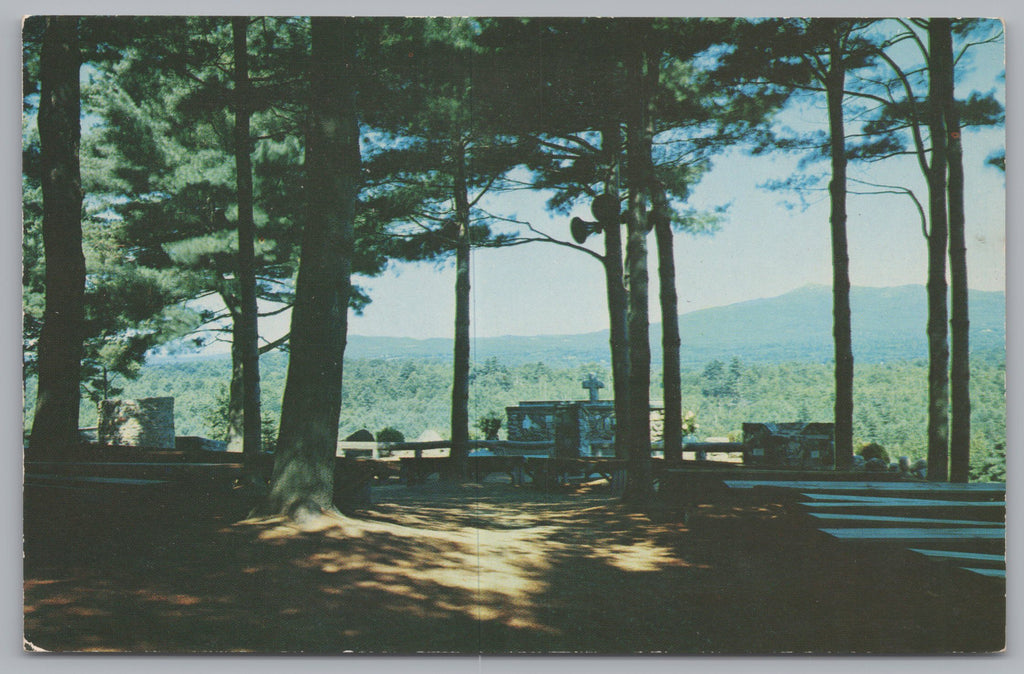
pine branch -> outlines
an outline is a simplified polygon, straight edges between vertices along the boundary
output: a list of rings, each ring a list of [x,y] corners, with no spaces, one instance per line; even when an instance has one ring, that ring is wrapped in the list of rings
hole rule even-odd
[[[270,317],[284,313],[289,310],[293,308],[294,303],[286,303],[283,307],[266,312],[258,313],[259,318],[265,318]]]
[[[421,223],[414,216],[409,218],[412,223],[422,229],[424,234],[431,235],[453,247],[458,243],[455,238],[445,235],[437,229],[429,227]],[[417,237],[414,235],[405,235],[399,234],[396,236],[410,240],[411,240]]]
[[[808,68],[819,82],[825,82],[827,78],[826,66],[818,54],[803,54],[802,59]]]
[[[260,346],[258,350],[260,355],[263,355],[278,348],[290,340],[290,332],[289,332],[275,340],[267,342],[266,344]],[[263,337],[259,338],[266,341]]]
[[[904,72],[898,65],[881,47],[875,51],[882,59],[886,61],[902,83],[910,110],[911,117],[910,122],[919,165],[926,176],[929,172],[927,158],[923,138],[921,134],[919,116],[917,112],[916,100],[911,83]]]
[[[540,242],[553,244],[574,249],[587,254],[604,264],[604,256],[583,246],[571,242],[558,239],[534,227],[530,222],[517,220],[517,219],[494,216],[495,218],[501,221],[524,226],[536,235],[535,237],[519,237],[510,240],[505,245],[512,246],[535,242]]]
[[[965,44],[956,56],[954,60],[954,68],[966,54],[968,50],[974,47],[997,42],[1003,39],[1004,32],[1001,28],[997,33],[983,40],[969,42]]]
[[[547,155],[555,158],[571,160],[584,156],[585,153],[577,151],[575,153],[572,148],[560,144],[547,141],[541,138],[537,138],[536,141],[541,145],[548,148],[569,154],[563,156],[555,155]]]
[[[848,181],[856,183],[878,188],[881,190],[874,192],[854,193],[863,194],[900,194],[909,197],[916,207],[920,217],[923,236],[927,240],[931,238],[927,228],[927,217],[923,206],[912,190],[903,186],[874,183],[848,177]]]
[[[488,191],[497,181],[500,176],[494,175],[490,177],[485,186],[483,186],[475,198],[470,201],[469,208],[473,209],[485,195]]]
[[[906,39],[912,40],[918,48],[925,62],[928,62],[928,48],[913,28],[906,20],[900,19],[896,19],[897,23],[904,26],[907,31],[903,36],[893,40],[890,44],[896,44]],[[909,22],[915,24],[919,29],[927,30],[928,26],[928,20],[924,19],[911,19]]]
[[[574,142],[595,154],[599,154],[601,150],[576,134],[565,134],[558,137]]]

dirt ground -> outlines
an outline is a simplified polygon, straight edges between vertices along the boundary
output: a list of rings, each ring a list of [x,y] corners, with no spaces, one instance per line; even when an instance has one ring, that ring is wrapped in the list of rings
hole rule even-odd
[[[375,486],[372,506],[298,530],[279,520],[245,521],[250,503],[237,493],[204,490],[126,493],[27,490],[25,497],[25,636],[27,650],[164,652],[451,653],[939,653],[1001,650],[1004,643],[1005,608],[1003,588],[990,580],[978,581],[899,555],[858,554],[820,538],[802,519],[778,506],[705,505],[687,517],[671,511],[631,512],[601,485],[548,493],[501,482]]]

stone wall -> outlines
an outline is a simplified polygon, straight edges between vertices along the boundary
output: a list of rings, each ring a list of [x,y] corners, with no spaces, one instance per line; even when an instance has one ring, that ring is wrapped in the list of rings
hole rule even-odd
[[[597,442],[609,445],[614,442],[615,432],[614,404],[609,401],[600,401],[598,402],[584,402],[579,404],[580,454],[584,456],[596,456],[603,452],[614,454],[613,449],[608,450],[606,446],[598,446]]]
[[[665,417],[664,408],[658,407],[652,407],[650,414],[650,426],[651,442],[654,443],[662,442],[664,438],[664,421]]]
[[[507,421],[506,427],[508,440],[530,442],[554,441],[555,432],[555,410],[557,403],[553,401],[549,403],[520,403],[520,406],[506,407]]]
[[[162,449],[175,449],[174,410],[174,397],[157,397],[134,400],[104,400],[99,405],[99,441],[101,445],[135,446]]]

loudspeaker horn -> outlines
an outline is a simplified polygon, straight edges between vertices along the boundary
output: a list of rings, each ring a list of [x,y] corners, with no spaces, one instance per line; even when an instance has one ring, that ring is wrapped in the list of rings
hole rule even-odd
[[[589,222],[577,217],[573,217],[570,224],[570,231],[573,239],[579,244],[583,244],[589,236],[602,230],[602,224],[595,222]]]

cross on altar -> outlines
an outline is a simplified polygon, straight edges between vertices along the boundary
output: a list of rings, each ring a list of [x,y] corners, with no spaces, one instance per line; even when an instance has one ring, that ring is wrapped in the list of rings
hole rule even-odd
[[[599,389],[604,388],[605,384],[597,379],[595,373],[590,373],[582,383],[582,387],[589,391],[589,400],[592,402],[598,400],[598,393]]]

